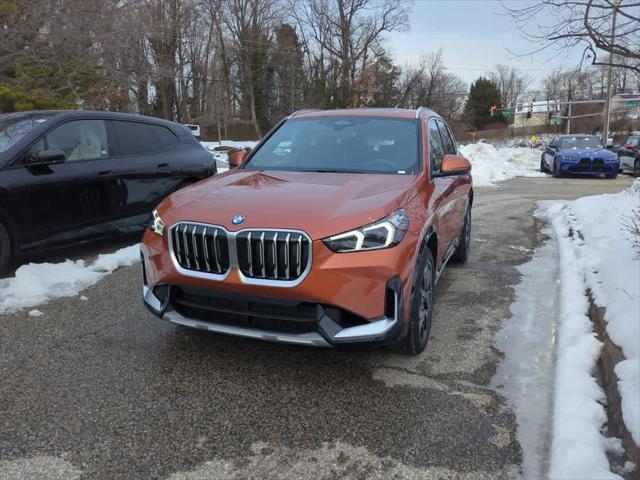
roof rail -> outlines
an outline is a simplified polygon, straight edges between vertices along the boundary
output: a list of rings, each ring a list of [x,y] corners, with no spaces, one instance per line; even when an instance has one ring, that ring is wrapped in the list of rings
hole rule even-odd
[[[290,114],[290,117],[294,117],[301,114],[311,112],[317,111],[321,111],[324,109],[315,108],[317,109],[301,109],[294,112]]]
[[[427,111],[428,109],[426,107],[420,106],[416,108],[416,117],[414,118],[418,119],[419,118],[422,111]]]

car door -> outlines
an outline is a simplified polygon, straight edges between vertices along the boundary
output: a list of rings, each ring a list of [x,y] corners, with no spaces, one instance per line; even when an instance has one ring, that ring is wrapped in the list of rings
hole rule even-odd
[[[443,260],[444,255],[450,253],[448,250],[455,237],[458,226],[455,216],[456,204],[456,198],[454,194],[455,185],[454,187],[455,177],[451,176],[438,176],[443,158],[445,154],[445,148],[436,119],[432,117],[428,122],[428,131],[430,170],[431,180],[434,186],[433,197],[437,200],[434,206],[435,216],[434,223],[437,231],[438,239],[438,250],[439,248],[437,263]]]
[[[109,174],[112,157],[107,126],[103,120],[80,119],[68,121],[53,127],[30,146],[26,152],[4,171],[5,181],[11,187],[7,196],[18,232],[20,244],[24,246],[74,241],[101,232],[101,226],[110,220],[113,209],[113,203],[118,201],[113,179]],[[48,163],[36,162],[44,151],[56,151],[64,154],[61,161]]]
[[[465,190],[457,188],[457,183],[453,182],[451,194],[451,200],[454,204],[453,213],[451,220],[452,234],[454,239],[458,238],[462,230],[464,222],[464,216],[466,212],[468,197]],[[458,155],[457,145],[451,132],[443,120],[436,120],[443,146],[444,154]]]
[[[132,223],[138,223],[144,217],[149,215],[153,208],[166,196],[177,189],[184,180],[184,176],[178,163],[179,157],[178,151],[180,147],[178,138],[171,130],[163,126],[143,122],[112,120],[113,129],[117,138],[119,158],[116,175],[126,194],[126,198],[120,214],[122,218],[129,218]]]

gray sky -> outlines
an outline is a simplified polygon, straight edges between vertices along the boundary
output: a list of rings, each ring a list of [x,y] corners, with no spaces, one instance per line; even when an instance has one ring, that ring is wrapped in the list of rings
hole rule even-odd
[[[468,83],[485,74],[496,62],[517,67],[534,80],[532,87],[538,87],[540,80],[559,67],[574,68],[580,63],[581,51],[567,51],[559,53],[551,50],[520,58],[509,51],[522,55],[535,50],[540,46],[522,38],[521,33],[497,0],[415,0],[410,16],[410,30],[406,32],[394,32],[388,36],[390,50],[401,66],[408,62],[417,62],[422,54],[442,48],[444,61],[447,68]],[[508,5],[527,5],[527,0],[506,0]]]

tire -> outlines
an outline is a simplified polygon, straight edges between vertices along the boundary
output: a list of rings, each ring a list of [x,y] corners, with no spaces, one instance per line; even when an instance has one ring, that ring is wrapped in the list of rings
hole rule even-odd
[[[605,175],[605,178],[609,179],[613,179],[617,178],[617,172],[614,173]]]
[[[11,244],[11,240],[7,229],[1,221],[0,224],[0,273],[6,270],[10,262],[12,257]]]
[[[636,159],[634,163],[634,169],[632,175],[635,177],[639,177],[640,175],[640,159]]]
[[[398,343],[399,350],[402,354],[414,356],[424,351],[427,344],[431,327],[435,281],[435,266],[433,256],[429,248],[425,246],[425,250],[422,254],[417,266],[416,278],[411,305],[408,334]]]
[[[467,259],[469,254],[470,248],[471,224],[471,206],[469,205],[465,214],[463,228],[461,233],[459,239],[458,245],[455,251],[451,257],[451,260],[457,263],[464,263]]]
[[[544,161],[544,158],[541,158],[540,167],[540,172],[544,173],[548,172],[547,171]]]
[[[554,159],[553,167],[553,171],[552,174],[554,178],[559,178],[562,176],[558,162]]]

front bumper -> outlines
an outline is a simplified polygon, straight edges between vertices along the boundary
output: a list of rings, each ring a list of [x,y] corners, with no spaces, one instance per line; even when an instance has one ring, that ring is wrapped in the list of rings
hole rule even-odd
[[[601,159],[588,159],[586,158],[578,161],[562,161],[559,166],[561,172],[566,174],[577,175],[596,175],[617,173],[620,165],[619,161],[605,161]]]
[[[234,268],[224,279],[219,281],[186,274],[177,269],[169,254],[167,238],[146,231],[141,246],[144,276],[143,298],[146,306],[159,317],[173,323],[219,333],[258,339],[305,345],[326,346],[358,342],[391,343],[406,333],[406,315],[410,293],[416,243],[412,237],[405,237],[403,247],[367,252],[336,254],[327,249],[321,241],[313,241],[312,268],[301,283],[291,287],[247,284]],[[196,311],[185,306],[182,296],[186,293],[201,292],[212,300],[197,300],[205,306]],[[298,318],[291,308],[298,304],[315,309],[312,315],[306,313]],[[275,318],[288,322],[284,329],[272,322],[269,314],[270,304]],[[302,329],[288,328],[297,323],[304,324]],[[236,315],[236,320],[228,320],[227,315]],[[173,294],[162,293],[167,287]],[[158,288],[162,294],[157,296]]]
[[[363,342],[386,343],[397,338],[402,326],[402,294],[399,280],[396,276],[388,284],[389,300],[386,307],[388,315],[371,321],[363,320],[354,322],[355,316],[347,315],[346,321],[342,317],[342,311],[336,307],[317,304],[307,304],[307,312],[311,311],[311,315],[296,317],[295,302],[273,299],[223,295],[212,297],[219,302],[207,300],[197,303],[179,300],[182,295],[183,287],[162,285],[154,291],[147,286],[143,285],[143,299],[147,308],[162,319],[178,325],[224,334],[268,341],[311,346],[326,347],[342,344]],[[210,292],[204,290],[201,295],[195,294],[190,297],[210,299]],[[159,299],[155,292],[162,292]]]

